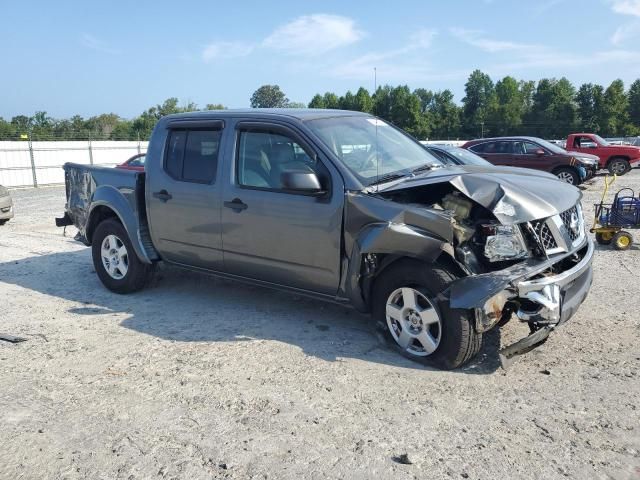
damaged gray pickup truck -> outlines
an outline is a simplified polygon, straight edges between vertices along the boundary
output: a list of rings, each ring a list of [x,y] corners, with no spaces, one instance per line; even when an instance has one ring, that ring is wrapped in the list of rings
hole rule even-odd
[[[463,365],[479,351],[483,333],[514,318],[529,324],[531,335],[500,351],[503,362],[544,342],[552,330],[570,318],[584,300],[591,285],[593,245],[586,234],[578,189],[532,170],[481,166],[444,167],[413,139],[391,125],[364,113],[329,110],[255,110],[216,111],[173,115],[161,118],[150,139],[144,172],[66,163],[66,215],[56,220],[57,226],[76,225],[80,241],[92,246],[93,262],[101,282],[113,292],[128,293],[144,288],[158,261],[350,305],[363,312],[369,312],[392,346],[406,357],[448,369]]]

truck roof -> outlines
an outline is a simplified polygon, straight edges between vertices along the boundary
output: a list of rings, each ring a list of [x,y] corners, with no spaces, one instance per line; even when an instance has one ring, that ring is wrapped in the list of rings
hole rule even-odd
[[[294,118],[302,121],[322,118],[326,118],[346,116],[370,116],[370,114],[357,111],[331,109],[283,108],[246,108],[242,109],[211,110],[191,112],[168,115],[166,118],[200,118],[207,117],[218,118],[240,116],[251,116],[267,118],[280,117],[285,117]]]

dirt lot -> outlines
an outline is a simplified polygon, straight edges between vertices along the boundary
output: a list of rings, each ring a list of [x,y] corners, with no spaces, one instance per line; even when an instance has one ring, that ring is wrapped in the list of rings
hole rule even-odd
[[[89,249],[72,240],[74,229],[69,228],[65,238],[52,220],[63,211],[64,189],[15,190],[16,218],[0,230],[0,331],[29,338],[22,344],[0,343],[0,479],[280,478],[410,478],[597,478],[640,479],[640,364],[638,294],[640,247],[624,253],[598,246],[593,291],[577,315],[542,347],[517,360],[506,373],[499,368],[497,349],[528,332],[513,321],[500,332],[486,335],[483,350],[475,362],[460,371],[444,372],[426,369],[387,350],[370,329],[367,318],[345,308],[164,267],[153,287],[132,296],[119,296],[104,290],[93,271]],[[603,183],[600,176],[585,192],[584,202],[589,222]],[[640,169],[618,180],[618,185],[640,189]],[[407,453],[410,466],[396,461]]]

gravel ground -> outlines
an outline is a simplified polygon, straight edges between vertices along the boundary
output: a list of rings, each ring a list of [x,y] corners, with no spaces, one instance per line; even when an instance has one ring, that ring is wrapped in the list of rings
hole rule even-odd
[[[367,317],[335,305],[164,267],[150,289],[122,297],[104,290],[93,271],[89,249],[72,240],[74,229],[70,227],[65,237],[52,221],[63,212],[64,189],[15,190],[16,218],[0,229],[0,331],[29,338],[23,344],[0,343],[0,479],[91,479],[332,478],[357,479],[374,478],[595,478],[640,479],[640,414],[638,282],[640,247],[624,253],[598,246],[593,291],[575,317],[555,333],[545,345],[518,359],[508,371],[500,370],[496,350],[528,333],[525,327],[514,322],[487,336],[479,358],[467,367],[451,373],[427,369],[388,351],[371,331]],[[587,218],[592,217],[592,204],[599,199],[603,179],[599,176],[583,193]],[[618,180],[616,185],[640,189],[640,169]]]

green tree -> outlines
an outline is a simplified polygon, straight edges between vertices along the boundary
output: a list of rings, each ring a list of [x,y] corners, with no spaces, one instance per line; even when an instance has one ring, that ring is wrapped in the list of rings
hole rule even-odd
[[[285,108],[289,101],[278,85],[263,85],[256,90],[251,96],[250,103],[252,108]]]
[[[340,101],[338,97],[335,93],[330,92],[326,92],[323,97],[324,108],[329,109],[339,109],[340,107]]]
[[[354,103],[354,110],[362,112],[371,113],[373,106],[373,102],[368,90],[361,86],[355,94]]]
[[[534,95],[532,108],[527,123],[528,130],[534,135],[545,138],[563,138],[576,128],[577,120],[577,110],[574,99],[576,93],[574,86],[564,77],[559,80],[555,79],[543,79],[539,81]]]
[[[458,138],[460,134],[461,121],[461,109],[457,106],[453,100],[454,96],[450,90],[447,89],[443,91],[434,93],[433,98],[429,105],[428,109],[430,114],[431,124],[431,137],[437,139],[445,139]]]
[[[222,104],[206,104],[205,109],[206,110],[224,110],[228,108]]]
[[[587,132],[596,132],[600,131],[600,122],[604,120],[603,97],[603,87],[598,84],[587,83],[580,86],[576,94],[575,100],[576,100],[580,129]]]
[[[285,107],[287,108],[291,108],[302,109],[307,108],[305,103],[300,102],[288,102]]]
[[[602,126],[603,127],[602,134],[609,136],[626,135],[625,128],[629,124],[628,109],[628,99],[625,92],[623,80],[618,79],[613,81],[605,91],[604,96],[604,102],[605,120]]]
[[[463,122],[464,131],[467,135],[474,136],[478,136],[483,133],[489,133],[483,127],[495,105],[495,91],[493,82],[489,76],[479,70],[475,70],[471,74],[465,86],[465,96],[462,100],[463,106]]]
[[[495,102],[488,114],[488,123],[493,135],[503,136],[516,133],[522,122],[524,103],[517,79],[507,76],[497,82],[495,86]]]
[[[324,97],[320,94],[316,94],[308,104],[308,108],[311,108],[322,109],[326,108],[324,101]]]
[[[630,86],[628,94],[628,109],[629,119],[632,125],[640,129],[640,79],[636,79]]]

